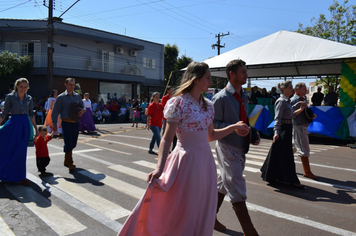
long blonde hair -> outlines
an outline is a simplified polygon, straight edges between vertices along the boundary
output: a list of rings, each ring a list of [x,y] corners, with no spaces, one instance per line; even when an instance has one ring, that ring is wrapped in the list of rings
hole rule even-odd
[[[180,85],[175,92],[173,96],[177,96],[188,93],[189,92],[193,89],[194,85],[194,83],[193,83],[195,79],[201,79],[209,69],[209,67],[206,63],[202,62],[196,62],[192,61],[188,66],[184,74]],[[203,97],[202,96],[202,100],[204,107],[204,109],[207,110],[207,103]]]
[[[16,80],[14,86],[14,88],[13,92],[17,92],[18,90],[18,85],[21,83],[25,83],[23,82],[27,83],[28,87],[29,90],[29,81],[25,78],[20,78]]]

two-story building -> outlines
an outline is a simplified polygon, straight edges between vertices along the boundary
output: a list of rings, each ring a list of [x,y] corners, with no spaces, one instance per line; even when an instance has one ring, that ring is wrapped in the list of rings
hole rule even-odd
[[[90,28],[69,24],[56,21],[53,27],[53,74],[52,87],[60,92],[64,91],[64,82],[67,77],[74,77],[81,87],[82,92],[89,92],[92,99],[106,99],[108,92],[112,95],[116,93],[118,97],[124,95],[128,98],[140,97],[147,98],[155,91],[163,92],[164,68],[164,45],[139,39]],[[0,19],[0,51],[6,50],[21,55],[30,55],[34,62],[34,69],[31,75],[26,76],[30,82],[29,94],[40,97],[48,95],[47,62],[48,32],[46,20],[32,20]],[[9,86],[0,82],[0,94],[8,93]]]

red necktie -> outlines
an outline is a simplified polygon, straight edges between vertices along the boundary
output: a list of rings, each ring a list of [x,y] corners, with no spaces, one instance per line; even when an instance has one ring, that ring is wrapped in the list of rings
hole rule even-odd
[[[238,93],[235,92],[233,95],[240,103],[240,121],[242,121],[246,124],[248,124],[247,121],[247,117],[246,112],[244,106],[244,100],[241,99]]]

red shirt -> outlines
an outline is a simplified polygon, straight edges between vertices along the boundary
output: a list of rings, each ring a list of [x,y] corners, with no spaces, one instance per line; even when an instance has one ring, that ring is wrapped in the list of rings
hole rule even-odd
[[[170,95],[168,94],[164,96],[163,96],[161,100],[161,104],[162,104],[164,108],[167,102],[170,98]],[[164,117],[162,118],[165,120],[166,120]]]
[[[111,103],[111,111],[117,111],[118,109],[118,105],[115,101]]]
[[[51,136],[50,135],[46,135],[45,138],[42,138],[40,135],[37,137],[37,141],[33,141],[35,145],[36,149],[36,158],[49,157],[48,147],[47,146],[47,142],[51,140]]]
[[[157,103],[153,102],[148,106],[148,111],[147,115],[151,116],[150,118],[149,125],[152,126],[157,126],[161,128],[162,126],[162,122],[164,106],[160,103],[156,104]]]

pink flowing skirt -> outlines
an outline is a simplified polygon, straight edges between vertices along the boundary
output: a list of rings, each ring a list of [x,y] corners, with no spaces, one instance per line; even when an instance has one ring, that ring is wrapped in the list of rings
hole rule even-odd
[[[211,236],[213,233],[213,228],[215,220],[217,201],[217,180],[216,167],[209,143],[207,137],[207,130],[200,131],[177,133],[178,139],[177,146],[167,159],[163,174],[150,185],[126,221],[122,229],[118,235],[121,236],[184,236]]]

